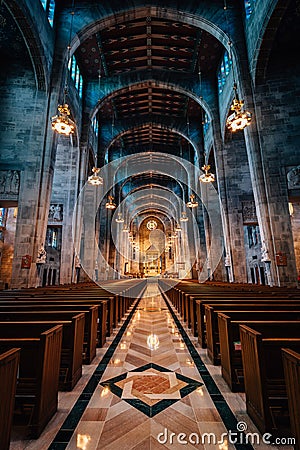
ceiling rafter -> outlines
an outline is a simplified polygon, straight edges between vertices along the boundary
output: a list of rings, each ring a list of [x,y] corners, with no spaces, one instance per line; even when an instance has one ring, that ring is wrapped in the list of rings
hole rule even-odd
[[[109,72],[106,60],[103,49],[101,37],[100,32],[96,33],[97,47],[98,45],[99,55],[100,55],[99,59],[101,59],[101,62],[100,71],[102,66],[103,70],[105,77],[109,77]],[[117,117],[117,113],[113,100],[112,103],[113,114],[112,123],[112,129],[113,127],[114,121],[114,117],[118,118]],[[99,74],[100,78],[102,75],[100,72]]]
[[[98,46],[99,53],[101,60],[102,66],[104,73],[104,74],[107,78],[109,75],[109,73],[105,57],[102,44],[101,37],[100,32],[96,33],[97,46]]]
[[[194,48],[194,51],[193,56],[191,62],[191,71],[194,73],[197,67],[197,64],[199,56],[199,52],[201,43],[202,35],[202,30],[197,30],[197,37],[196,44]]]

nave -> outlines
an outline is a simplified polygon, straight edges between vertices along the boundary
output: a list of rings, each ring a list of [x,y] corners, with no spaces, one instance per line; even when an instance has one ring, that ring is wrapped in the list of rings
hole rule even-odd
[[[240,444],[235,446],[229,442],[228,436],[229,430],[238,430],[237,425],[252,433],[259,433],[247,414],[244,393],[232,393],[222,378],[220,367],[212,365],[206,354],[206,350],[200,348],[198,342],[167,298],[160,293],[156,279],[147,281],[147,287],[141,299],[135,301],[119,327],[107,341],[103,348],[97,350],[97,355],[91,365],[84,366],[83,375],[72,392],[60,392],[58,411],[38,440],[20,441],[13,433],[10,450],[79,449],[85,450],[98,449],[142,449],[185,448],[237,449],[244,450],[254,448],[263,450],[271,447],[260,441],[258,445]],[[271,446],[277,448],[293,449],[286,445],[282,447]],[[180,443],[190,439],[192,443]],[[203,291],[212,290],[210,286]],[[212,435],[205,437],[205,432]]]
[[[261,437],[266,433],[284,439],[285,449],[296,438],[295,450],[300,450],[300,210],[299,57],[300,0],[121,0],[0,0],[0,238],[0,450],[43,450],[123,448],[149,449],[186,447],[247,450],[270,447]],[[230,443],[229,435],[243,429],[242,443]],[[244,442],[248,430],[255,432],[260,430],[253,445]]]

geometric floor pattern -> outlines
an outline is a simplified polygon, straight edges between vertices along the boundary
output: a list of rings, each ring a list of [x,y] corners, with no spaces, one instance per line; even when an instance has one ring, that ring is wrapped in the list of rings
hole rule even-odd
[[[183,448],[176,440],[181,435],[201,437],[211,433],[218,438],[229,430],[236,430],[231,423],[230,410],[236,419],[246,424],[248,432],[257,433],[256,429],[246,413],[244,396],[231,392],[221,376],[220,367],[213,366],[208,359],[205,350],[199,348],[196,338],[180,323],[178,314],[171,308],[159,291],[156,282],[149,280],[146,292],[140,302],[133,307],[120,326],[107,341],[102,348],[97,349],[97,356],[91,364],[83,366],[83,375],[72,391],[59,393],[59,406],[58,411],[37,440],[22,437],[18,430],[14,430],[9,450],[174,450]],[[228,440],[221,445],[194,445],[190,443],[183,446],[187,450],[198,449],[207,450],[246,450],[245,445],[231,444]],[[270,446],[261,443],[253,445],[254,450],[270,450]],[[158,439],[161,435],[169,437],[165,444]],[[282,450],[282,447],[272,446],[272,450]],[[292,450],[292,446],[285,446],[283,450]],[[213,382],[218,383],[215,388]]]
[[[145,414],[149,417],[153,417],[203,385],[203,383],[172,371],[153,363],[150,363],[121,375],[110,379],[99,384],[107,388],[114,394]]]

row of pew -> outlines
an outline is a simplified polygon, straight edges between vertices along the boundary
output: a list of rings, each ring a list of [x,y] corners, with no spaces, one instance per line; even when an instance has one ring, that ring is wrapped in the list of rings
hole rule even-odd
[[[274,436],[294,437],[296,441],[295,449],[300,450],[300,290],[279,288],[244,286],[239,290],[237,285],[231,289],[229,284],[199,284],[188,281],[182,281],[176,284],[173,280],[159,280],[160,286],[183,319],[186,325],[197,338],[200,346],[207,349],[207,356],[214,365],[221,365],[221,372],[224,379],[233,392],[245,392],[247,412],[261,433],[269,432]]]
[[[146,280],[123,280],[107,283],[101,289],[97,284],[72,285],[59,287],[6,291],[0,292],[0,434],[1,450],[9,449],[9,445],[12,425],[21,426],[26,430],[26,438],[38,438],[49,421],[57,411],[58,403],[58,391],[71,391],[82,376],[82,365],[91,363],[96,355],[96,348],[104,345],[107,337],[111,335],[135,300],[141,296],[146,286]]]

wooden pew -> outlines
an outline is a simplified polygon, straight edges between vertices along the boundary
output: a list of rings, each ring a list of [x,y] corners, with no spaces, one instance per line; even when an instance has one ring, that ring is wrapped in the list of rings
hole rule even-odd
[[[24,304],[20,304],[12,310],[12,306],[0,306],[0,321],[47,321],[72,320],[73,316],[83,313],[85,317],[84,324],[84,336],[82,360],[83,364],[90,364],[96,355],[97,332],[98,306],[89,306],[85,308],[85,305],[75,305],[70,308],[65,304],[48,305],[37,303]]]
[[[239,299],[241,298],[229,300],[227,299],[223,301],[219,299],[208,299],[210,300],[202,299],[196,301],[197,324],[198,334],[198,342],[202,348],[206,348],[206,322],[205,309],[206,305],[214,306],[215,305],[221,305],[230,308],[234,305],[238,306],[243,304],[256,305],[259,307],[264,305],[267,309],[273,305],[278,305],[283,308],[287,307],[300,305],[300,300],[295,299],[291,299],[287,300],[280,298],[266,298],[264,297],[259,299],[255,298]]]
[[[110,331],[107,331],[108,322],[107,315],[108,317],[107,306],[111,306],[111,304],[105,300],[96,300],[90,299],[79,300],[75,297],[70,299],[66,298],[52,297],[48,297],[46,296],[42,298],[38,297],[31,297],[23,296],[18,298],[10,299],[6,299],[0,298],[0,311],[2,307],[9,307],[9,306],[18,308],[22,305],[34,305],[34,304],[54,307],[59,308],[63,301],[63,307],[65,306],[69,308],[81,308],[96,306],[98,307],[98,327],[97,334],[98,338],[97,340],[99,348],[103,346],[106,340],[106,336],[110,336],[113,330],[112,323],[111,321],[110,326]]]
[[[37,326],[33,324],[20,324],[20,328],[10,329],[7,334],[1,325],[0,330],[0,348],[3,350],[8,350],[15,347],[20,348],[20,354],[19,371],[17,377],[14,416],[14,423],[22,421],[27,427],[28,435],[33,438],[38,438],[41,433],[48,422],[57,410],[58,400],[58,387],[62,340],[62,333],[63,329],[62,325],[58,325],[51,327],[41,324]]]
[[[13,348],[0,354],[0,400],[0,434],[1,450],[9,450],[12,421],[14,408],[17,379],[17,373],[20,357],[20,349]]]
[[[81,289],[78,285],[59,286],[52,287],[11,291],[6,291],[2,295],[0,292],[0,299],[31,297],[42,299],[44,297],[61,300],[61,295],[63,295],[64,299],[89,300],[97,304],[97,301],[107,301],[107,336],[111,335],[114,327],[116,328],[121,319],[129,308],[134,300],[141,295],[146,286],[146,280],[128,280],[118,281],[101,282],[106,289],[94,283],[85,284]]]
[[[107,301],[107,327],[102,327],[102,330],[107,329],[106,335],[110,336],[120,321],[135,299],[140,296],[146,285],[146,280],[120,280],[116,281],[103,282],[107,289],[100,288],[96,283],[85,283],[83,287],[76,285],[67,285],[67,286],[31,289],[11,291],[6,291],[0,294],[0,301],[23,299],[29,297],[38,301],[43,301],[47,299],[62,301],[63,294],[63,301],[74,301],[78,302],[82,301],[96,304]],[[102,336],[102,332],[99,334]],[[99,313],[99,318],[101,317]]]
[[[300,302],[300,297],[296,298],[295,296],[275,295],[268,296],[266,295],[253,295],[253,293],[245,293],[243,296],[241,293],[237,293],[232,293],[203,295],[199,299],[199,296],[188,296],[189,307],[188,308],[188,319],[187,323],[189,328],[191,329],[194,336],[198,336],[198,327],[202,328],[201,327],[201,323],[198,325],[198,314],[204,313],[204,309],[202,308],[201,304],[210,304],[210,302],[219,303],[241,302],[270,301],[281,301],[282,303],[291,302]],[[200,303],[200,311],[197,311],[198,306],[197,305],[198,300]],[[201,335],[199,339],[201,340]]]
[[[84,294],[75,293],[64,295],[56,293],[46,294],[42,296],[35,294],[36,295],[30,294],[29,296],[26,290],[24,294],[15,293],[15,295],[6,297],[0,295],[0,304],[3,303],[7,304],[8,301],[16,302],[26,300],[36,301],[41,303],[64,302],[82,304],[97,305],[99,306],[98,317],[100,318],[101,310],[104,310],[103,302],[106,302],[105,314],[106,320],[106,325],[102,328],[106,330],[106,336],[111,336],[113,332],[113,328],[117,326],[114,322],[116,303],[115,297],[100,296],[98,295],[94,296],[86,293]],[[102,320],[100,322],[102,325]]]
[[[282,314],[282,320],[300,320],[300,304],[284,305],[277,303],[268,304],[254,303],[239,304],[226,306],[217,304],[213,305],[205,305],[206,331],[207,355],[214,365],[218,365],[221,363],[220,350],[220,343],[226,336],[226,329],[224,334],[220,337],[218,315],[222,312],[231,318],[236,322],[239,320],[244,321],[260,321],[281,320],[278,314]],[[239,340],[238,328],[235,334],[238,335],[236,340]]]
[[[214,302],[244,302],[249,300],[250,302],[277,301],[283,304],[290,302],[296,302],[300,303],[300,295],[299,290],[295,289],[274,288],[261,286],[246,285],[244,286],[221,283],[214,287],[212,283],[199,284],[192,281],[182,281],[174,286],[174,282],[170,280],[159,280],[160,286],[167,291],[168,298],[181,314],[188,327],[194,336],[198,336],[198,341],[203,348],[206,348],[206,329],[204,308],[204,304]]]
[[[193,316],[196,317],[194,301],[198,299],[200,300],[207,299],[218,299],[222,302],[226,297],[229,302],[232,297],[244,299],[245,297],[249,298],[274,297],[282,297],[283,299],[296,298],[300,299],[300,294],[298,290],[294,290],[281,288],[260,287],[248,285],[246,291],[244,288],[239,289],[239,285],[233,287],[232,284],[223,284],[219,286],[213,286],[209,283],[199,284],[192,281],[183,281],[172,287],[168,286],[171,282],[163,280],[159,280],[159,283],[163,289],[169,289],[167,294],[170,300],[182,316],[184,321],[186,321],[189,328],[192,328],[193,334],[196,335],[196,327],[193,331]]]
[[[296,441],[294,448],[296,450],[300,450],[300,354],[292,350],[287,348],[283,348],[282,353],[285,381],[287,391],[289,412],[290,418],[292,435]]]
[[[271,299],[280,297],[284,301],[291,298],[295,298],[294,295],[281,293],[282,294],[255,294],[252,292],[243,292],[243,293],[234,291],[232,292],[203,292],[200,296],[195,293],[195,289],[191,288],[181,293],[181,297],[183,312],[184,321],[186,321],[188,328],[192,329],[194,335],[195,335],[196,329],[194,322],[196,317],[195,301],[200,299],[201,300],[217,300],[222,301],[241,300],[252,299],[254,300],[258,298],[267,298]]]
[[[221,369],[223,377],[233,392],[240,392],[244,391],[244,377],[242,361],[240,337],[239,325],[242,324],[251,326],[252,321],[256,324],[260,322],[282,321],[291,322],[300,321],[300,311],[248,311],[218,312],[219,330],[220,354]]]
[[[300,352],[300,341],[299,332],[300,322],[293,323],[280,322],[282,323],[268,323],[252,324],[248,326],[244,325],[240,325],[240,332],[244,373],[247,412],[261,433],[268,432],[275,436],[290,436],[291,431],[289,421],[287,393],[284,378],[284,372],[281,354],[281,348],[289,348],[297,352]]]
[[[211,296],[211,297],[218,296],[222,297],[235,296],[245,297],[246,296],[254,297],[263,295],[268,296],[285,296],[286,298],[293,297],[299,297],[299,291],[287,289],[275,289],[268,287],[268,289],[253,289],[249,287],[246,291],[243,289],[238,289],[238,287],[230,288],[233,285],[225,285],[228,289],[223,289],[224,285],[216,287],[209,284],[199,284],[192,282],[186,281],[179,283],[168,291],[168,296],[171,301],[178,311],[182,316],[184,321],[188,322],[188,326],[190,327],[190,320],[189,315],[192,314],[191,307],[189,303],[190,297],[196,297],[200,298]]]
[[[28,322],[24,321],[16,321],[12,322],[4,321],[0,322],[0,339],[14,337],[17,335],[24,338],[31,337],[31,332],[30,327],[36,330],[40,328],[42,329],[46,327],[50,328],[58,324],[62,324],[63,328],[63,334],[60,365],[59,380],[59,390],[66,391],[72,390],[82,375],[82,356],[84,332],[84,313],[74,315],[70,320],[59,320],[35,321],[29,320]]]

